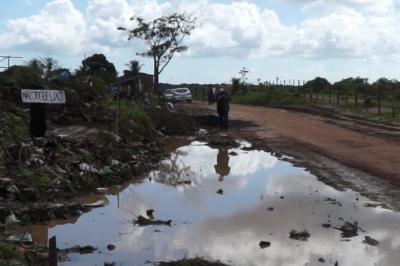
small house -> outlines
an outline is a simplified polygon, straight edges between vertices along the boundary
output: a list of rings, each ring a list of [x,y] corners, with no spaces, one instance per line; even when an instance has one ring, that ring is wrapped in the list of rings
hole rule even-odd
[[[148,74],[144,73],[138,73],[138,75],[136,76],[125,75],[118,78],[116,83],[115,85],[119,92],[120,92],[120,96],[123,97],[129,98],[137,96],[150,91],[153,89],[153,75]]]

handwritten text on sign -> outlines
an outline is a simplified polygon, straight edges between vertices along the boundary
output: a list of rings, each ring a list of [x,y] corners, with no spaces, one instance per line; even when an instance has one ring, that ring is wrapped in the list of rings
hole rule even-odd
[[[22,103],[36,103],[55,104],[65,104],[66,101],[65,92],[60,90],[30,90],[22,89],[21,92]]]

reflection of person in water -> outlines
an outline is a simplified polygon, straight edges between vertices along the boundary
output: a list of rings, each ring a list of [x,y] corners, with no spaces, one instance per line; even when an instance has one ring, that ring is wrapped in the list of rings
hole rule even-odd
[[[223,181],[225,176],[229,175],[230,171],[229,163],[229,159],[228,150],[223,148],[220,148],[217,157],[217,164],[214,166],[215,168],[216,173],[220,175],[219,179],[218,180],[222,182]]]

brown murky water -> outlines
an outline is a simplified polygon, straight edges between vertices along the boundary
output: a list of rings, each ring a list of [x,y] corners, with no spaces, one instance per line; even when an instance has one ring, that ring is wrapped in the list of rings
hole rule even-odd
[[[200,256],[234,265],[333,265],[337,262],[341,265],[400,265],[400,214],[383,208],[363,207],[369,200],[351,191],[338,191],[318,181],[316,177],[303,170],[262,151],[245,151],[241,149],[213,149],[200,142],[193,142],[171,153],[171,158],[163,162],[163,166],[141,182],[131,184],[118,193],[106,195],[109,204],[85,214],[77,219],[47,226],[32,226],[33,239],[43,243],[51,236],[56,235],[59,249],[79,245],[93,245],[99,249],[94,253],[85,255],[69,254],[69,259],[59,265],[104,265],[105,261],[114,262],[118,265],[143,265],[147,263]],[[132,222],[139,215],[146,216],[147,209],[154,209],[155,219],[172,220],[171,226],[155,226],[139,227]],[[346,221],[357,221],[360,228],[359,235],[348,239],[343,239],[340,231],[331,227],[340,227]],[[308,241],[298,241],[288,238],[291,230],[307,230],[311,235]],[[367,235],[379,241],[378,246],[368,245],[362,242]],[[272,243],[270,247],[261,249],[259,245],[260,240]],[[117,247],[112,251],[107,250],[107,244],[113,244]],[[331,228],[324,228],[322,224],[330,223]],[[242,147],[250,145],[243,142]]]

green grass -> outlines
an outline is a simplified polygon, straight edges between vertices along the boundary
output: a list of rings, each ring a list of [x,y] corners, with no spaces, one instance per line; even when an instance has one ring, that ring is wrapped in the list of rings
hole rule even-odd
[[[0,259],[10,259],[15,257],[16,255],[16,254],[9,246],[4,244],[0,244]]]
[[[134,130],[134,134],[138,136],[151,136],[152,134],[152,130],[153,126],[152,122],[150,118],[145,111],[144,111],[140,109],[136,109],[127,107],[124,107],[120,109],[120,118],[119,120],[122,124],[127,121],[133,121],[135,126]]]
[[[343,98],[341,98],[339,106],[336,106],[336,95],[332,92],[332,101],[330,105],[328,102],[328,92],[321,92],[320,97],[318,102],[316,102],[315,94],[313,94],[313,101],[309,101],[307,92],[305,100],[301,91],[295,92],[287,90],[266,88],[256,90],[250,90],[245,94],[241,93],[232,96],[232,103],[237,103],[241,104],[278,107],[286,107],[295,106],[314,107],[316,106],[320,107],[335,108],[337,111],[360,116],[366,119],[374,121],[395,124],[400,124],[400,105],[396,109],[396,116],[392,118],[391,102],[387,100],[382,100],[381,106],[383,111],[381,115],[377,114],[375,108],[377,108],[376,103],[372,106],[368,108],[370,110],[366,113],[364,109],[362,96],[360,94],[358,107],[355,106],[353,95],[349,95],[347,104]]]
[[[0,131],[0,137],[5,144],[9,144],[15,141],[19,140],[24,140],[28,136],[29,126],[29,115],[21,108],[16,106],[12,106],[7,103],[0,102],[1,106],[0,107],[0,120],[3,120],[0,124],[2,127]]]
[[[252,105],[269,106],[280,107],[284,106],[303,105],[305,101],[300,97],[294,93],[287,91],[282,91],[276,90],[266,89],[264,90],[251,90],[244,94],[243,93],[239,94],[233,95],[231,99],[232,103],[236,103]]]
[[[110,100],[103,104],[113,110],[113,112],[119,111],[119,119],[118,117],[119,124],[119,135],[120,135],[129,141],[136,141],[145,138],[150,138],[154,135],[153,132],[153,123],[150,117],[144,110],[139,107],[132,101],[124,98],[119,101]],[[113,119],[112,124],[108,125],[108,130],[115,131],[115,122]]]

